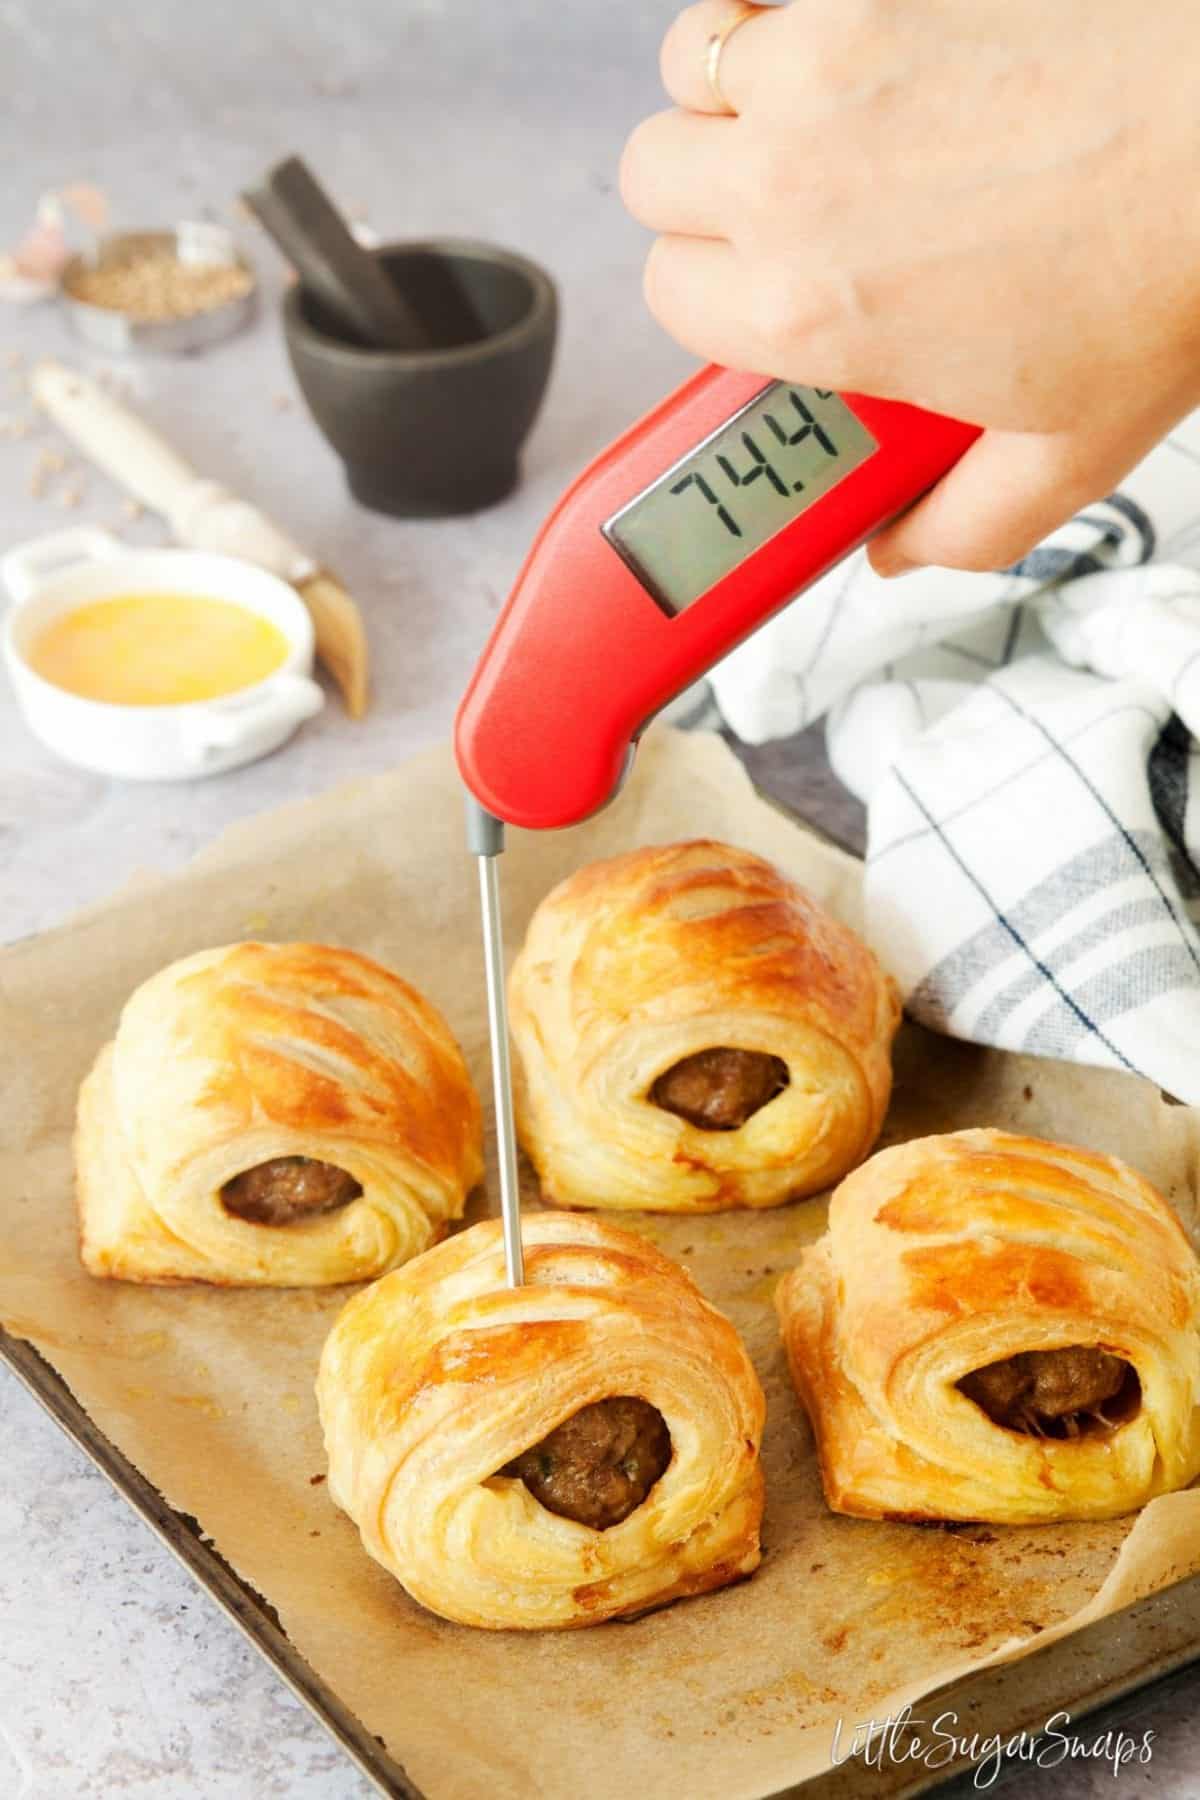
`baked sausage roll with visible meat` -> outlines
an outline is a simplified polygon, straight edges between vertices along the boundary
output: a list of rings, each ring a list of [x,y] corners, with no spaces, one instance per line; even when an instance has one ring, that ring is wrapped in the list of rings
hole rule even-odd
[[[558,1628],[594,1624],[724,1585],[756,1569],[764,1491],[758,1456],[765,1402],[754,1370],[732,1325],[705,1301],[685,1271],[643,1240],[599,1219],[542,1212],[523,1220],[526,1284],[516,1291],[506,1288],[501,1226],[490,1220],[454,1237],[356,1296],[341,1313],[323,1349],[317,1384],[333,1499],[358,1525],[365,1547],[424,1606],[452,1621],[488,1628]]]
[[[873,1518],[1030,1523],[1115,1517],[1190,1482],[1200,1469],[1200,1278],[1195,1258],[1175,1213],[1145,1180],[1117,1159],[995,1131],[972,1130],[885,1149],[845,1181],[831,1200],[828,1233],[781,1284],[776,1300],[794,1381],[814,1427],[827,1501],[835,1511]]]
[[[517,1057],[516,1105],[520,1135],[552,1203],[570,1206],[686,1212],[773,1207],[827,1187],[869,1152],[891,1094],[891,1045],[900,1016],[896,987],[855,934],[758,856],[719,843],[699,841],[643,849],[580,870],[545,898],[533,918],[510,981],[511,1022]]]
[[[80,1093],[75,1141],[82,1262],[92,1274],[142,1282],[204,1281],[226,1285],[325,1285],[374,1277],[428,1247],[463,1210],[467,1193],[483,1177],[481,1109],[460,1050],[439,1012],[399,976],[350,950],[311,944],[242,943],[189,956],[148,979],[127,1001],[114,1040],[102,1050]]]

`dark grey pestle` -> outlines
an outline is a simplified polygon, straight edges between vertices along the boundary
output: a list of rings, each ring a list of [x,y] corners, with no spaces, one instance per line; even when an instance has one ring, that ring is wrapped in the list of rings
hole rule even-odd
[[[303,160],[292,155],[272,168],[261,185],[245,191],[243,199],[299,274],[302,284],[352,343],[383,350],[422,351],[451,337],[458,341],[477,341],[487,333],[463,291],[448,274],[435,293],[422,293],[419,299],[402,292],[376,257],[356,241],[344,220]]]

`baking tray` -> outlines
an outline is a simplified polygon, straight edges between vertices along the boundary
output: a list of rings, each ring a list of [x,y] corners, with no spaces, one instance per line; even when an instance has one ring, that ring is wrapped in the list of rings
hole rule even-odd
[[[921,1703],[921,1715],[928,1720],[947,1710],[958,1714],[957,1736],[1036,1733],[1056,1711],[1069,1711],[1076,1733],[1081,1719],[1200,1659],[1200,1576],[1193,1576],[1015,1663],[982,1672],[938,1690]],[[33,1346],[0,1330],[0,1355],[23,1385],[123,1496],[303,1702],[381,1794],[396,1800],[444,1800],[417,1787],[395,1760],[291,1645],[270,1602],[238,1577],[205,1538],[193,1518],[174,1509],[93,1423],[60,1377]],[[960,1758],[933,1776],[898,1763],[869,1771],[852,1762],[762,1800],[864,1800],[901,1800],[960,1784],[953,1778],[970,1765]],[[1125,1714],[1123,1707],[1079,1733],[1089,1738]],[[1014,1763],[1010,1779],[1020,1780],[1024,1768]],[[1003,1777],[990,1791],[1003,1791]]]
[[[922,1700],[919,1713],[926,1720],[953,1711],[958,1737],[1035,1734],[1056,1711],[1070,1713],[1073,1731],[1090,1738],[1127,1717],[1130,1696],[1200,1659],[1200,1574],[1159,1592],[1014,1663],[989,1669],[950,1684]],[[445,1800],[445,1796],[424,1793],[291,1644],[271,1603],[235,1574],[189,1515],[176,1511],[94,1423],[55,1370],[32,1345],[0,1329],[0,1357],[37,1401],[131,1505],[303,1702],[379,1792],[396,1800]],[[832,785],[820,735],[811,733],[744,758],[764,797],[843,846],[861,852],[861,811]],[[934,1773],[899,1761],[868,1769],[854,1761],[761,1800],[865,1800],[902,1800],[936,1790],[975,1792],[962,1776],[971,1764],[962,1756]],[[1014,1763],[991,1789],[999,1792],[1023,1776],[1024,1766]],[[1080,1733],[1080,1720],[1106,1709]],[[799,794],[822,804],[797,806]]]

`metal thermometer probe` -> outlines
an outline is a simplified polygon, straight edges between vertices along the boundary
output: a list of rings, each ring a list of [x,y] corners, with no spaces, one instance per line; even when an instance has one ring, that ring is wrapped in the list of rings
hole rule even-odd
[[[466,803],[468,846],[478,859],[489,1028],[497,1136],[499,1179],[507,1280],[510,1287],[521,1287],[525,1281],[520,1216],[519,1178],[514,1116],[498,870],[498,858],[504,848],[504,826],[468,793]]]

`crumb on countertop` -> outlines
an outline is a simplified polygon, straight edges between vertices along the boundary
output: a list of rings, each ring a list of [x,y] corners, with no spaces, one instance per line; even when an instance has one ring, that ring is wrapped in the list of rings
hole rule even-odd
[[[67,465],[67,457],[60,451],[43,447],[37,454],[32,465],[28,488],[31,497],[37,499],[43,496],[52,477],[65,469]]]

